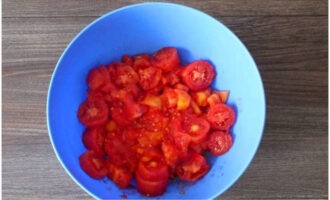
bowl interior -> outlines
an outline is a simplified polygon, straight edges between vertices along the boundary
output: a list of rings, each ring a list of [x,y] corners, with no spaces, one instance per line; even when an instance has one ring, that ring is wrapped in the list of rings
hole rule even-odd
[[[84,128],[79,122],[76,116],[79,104],[86,98],[87,86],[85,82],[86,75],[91,68],[120,59],[122,54],[152,53],[165,46],[173,46],[177,48],[184,64],[197,59],[207,59],[216,67],[217,76],[212,88],[230,90],[228,104],[235,108],[237,119],[232,131],[234,138],[234,145],[227,154],[216,158],[209,155],[208,159],[212,166],[210,172],[200,180],[195,183],[186,183],[182,184],[177,181],[172,181],[165,194],[160,198],[171,199],[202,199],[213,198],[223,192],[233,184],[245,170],[254,156],[262,135],[265,117],[265,98],[261,79],[256,66],[248,51],[235,35],[219,22],[207,15],[194,9],[180,5],[164,3],[144,3],[122,8],[110,13],[95,21],[81,32],[67,48],[60,59],[53,75],[49,91],[47,112],[48,126],[51,140],[57,155],[62,164],[72,178],[91,195],[99,199],[120,198],[122,194],[126,194],[128,198],[145,198],[132,189],[120,190],[110,181],[94,180],[87,176],[80,168],[78,158],[85,150],[81,140]]]

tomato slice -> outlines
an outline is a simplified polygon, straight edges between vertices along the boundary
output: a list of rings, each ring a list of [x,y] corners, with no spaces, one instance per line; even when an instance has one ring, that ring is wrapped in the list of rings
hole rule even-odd
[[[103,147],[105,135],[105,133],[104,129],[100,127],[95,127],[97,128],[87,128],[84,133],[83,136],[83,143],[87,149],[91,150],[95,150],[96,153],[103,154]]]
[[[166,190],[168,183],[168,179],[163,179],[156,181],[150,181],[143,178],[138,174],[135,175],[137,187],[138,192],[146,196],[158,196],[164,193]]]
[[[227,130],[234,124],[235,120],[235,113],[232,108],[225,104],[217,104],[215,105],[210,107],[210,108],[207,114],[207,119],[210,123],[212,128],[218,130]]]
[[[87,99],[87,100],[82,103],[79,107],[78,112],[78,118],[82,124],[83,124],[87,127],[91,127],[101,125],[107,122],[109,113],[108,107],[104,100],[92,100],[92,101]]]
[[[86,152],[82,154],[79,158],[80,165],[83,170],[84,171],[91,177],[95,179],[100,179],[106,176],[107,172],[107,170],[105,166],[105,162],[103,158],[99,155],[93,151],[86,151]]]
[[[132,174],[129,170],[122,168],[119,167],[112,163],[108,162],[107,165],[108,171],[108,175],[109,179],[111,179],[119,188],[123,189],[128,187],[132,179]]]
[[[227,152],[231,148],[232,144],[232,139],[231,135],[227,132],[218,131],[211,133],[211,134],[209,138],[208,145],[208,146],[212,154],[218,156],[223,154]]]
[[[190,152],[185,160],[177,166],[176,171],[176,172],[180,179],[187,181],[193,182],[205,175],[208,172],[210,168],[205,159],[203,156],[195,152]]]
[[[138,72],[140,80],[139,81],[140,86],[145,90],[149,90],[156,87],[160,81],[161,79],[162,73],[160,69],[153,67],[147,67],[149,68],[141,69]]]
[[[208,88],[211,84],[216,74],[212,66],[209,62],[203,60],[199,60],[191,63],[185,67],[182,73],[182,78],[184,82],[190,89],[195,91],[200,90],[202,90]]]
[[[128,65],[122,65],[124,66],[117,67],[116,72],[116,77],[113,77],[114,81],[114,83],[120,86],[125,86],[128,84],[135,84],[139,81],[139,77],[135,70],[130,66]]]
[[[177,51],[178,50],[172,47],[164,47],[155,53],[152,57],[152,64],[157,67],[165,71],[170,71],[174,69],[175,67],[179,66],[180,62],[179,56]]]

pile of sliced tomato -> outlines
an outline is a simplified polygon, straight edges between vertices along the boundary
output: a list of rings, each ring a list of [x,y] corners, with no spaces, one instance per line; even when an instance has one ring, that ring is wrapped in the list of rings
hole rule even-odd
[[[108,177],[120,188],[125,188],[129,186],[133,178],[135,178],[138,192],[147,196],[157,196],[165,192],[169,179],[176,177],[186,181],[196,181],[205,175],[210,168],[203,155],[205,151],[209,151],[213,154],[218,156],[227,152],[232,147],[232,138],[229,130],[235,121],[235,114],[232,108],[225,104],[228,97],[228,91],[216,91],[209,88],[216,75],[212,65],[208,61],[202,60],[195,61],[185,66],[181,65],[177,49],[169,46],[161,49],[153,55],[143,54],[133,56],[123,55],[121,62],[113,62],[106,66],[100,66],[92,69],[89,73],[86,80],[89,87],[87,98],[80,106],[78,112],[79,121],[86,127],[82,140],[88,150],[79,157],[81,168],[91,177],[97,179]]]

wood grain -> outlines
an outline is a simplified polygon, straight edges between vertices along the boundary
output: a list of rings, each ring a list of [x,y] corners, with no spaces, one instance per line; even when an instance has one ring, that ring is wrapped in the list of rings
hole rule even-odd
[[[182,0],[166,1],[163,2],[172,2],[190,6],[199,9],[212,15],[230,16],[273,15],[327,15],[327,0],[321,0],[263,0],[210,0],[206,1],[190,0]],[[104,1],[86,0],[72,1],[41,0],[7,0],[3,2],[3,17],[35,17],[74,16],[97,16],[102,15],[109,11],[117,8],[135,3],[148,2],[150,1],[134,0]]]
[[[230,1],[196,1],[175,1],[179,3],[188,4],[212,15],[228,26],[246,45],[255,59],[263,79],[267,101],[267,122],[262,142],[254,160],[243,175],[220,199],[328,199],[328,193],[328,156],[328,61],[327,2],[318,0],[268,1],[257,0],[247,1],[240,0]],[[3,165],[3,199],[91,199],[65,172],[56,158],[48,137],[46,122],[46,97],[50,79],[57,61],[66,46],[79,31],[98,16],[112,9],[138,1],[69,1],[13,1],[5,0],[3,4],[3,61],[2,65],[3,103],[3,130],[2,135]]]

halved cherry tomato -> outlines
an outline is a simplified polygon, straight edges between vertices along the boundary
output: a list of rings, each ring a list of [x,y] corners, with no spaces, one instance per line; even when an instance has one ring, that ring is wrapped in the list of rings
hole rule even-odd
[[[165,71],[170,71],[174,69],[175,67],[179,66],[180,62],[179,56],[177,50],[177,49],[170,47],[164,47],[155,53],[152,58],[152,64],[157,67]]]
[[[205,89],[210,86],[216,74],[212,66],[209,62],[203,60],[199,60],[191,63],[187,66],[184,69],[182,73],[182,78],[185,83],[190,89],[195,91],[197,90],[201,90]]]
[[[210,138],[209,136],[208,146],[212,154],[217,156],[221,155],[225,153],[231,148],[232,144],[232,139],[231,135],[227,132],[216,131],[216,132],[211,133]]]
[[[187,181],[191,181],[191,182],[195,181],[203,176],[208,172],[210,168],[205,159],[203,156],[195,152],[190,152],[185,160],[177,166],[176,171],[177,175],[183,180]]]
[[[100,179],[106,176],[107,172],[107,170],[105,166],[105,162],[103,158],[98,154],[93,151],[86,151],[86,152],[82,154],[79,158],[80,165],[83,170],[91,177],[95,179]]]
[[[140,78],[139,83],[141,87],[145,90],[149,90],[156,87],[161,79],[161,75],[162,73],[160,69],[153,67],[147,67],[149,68],[141,69],[138,72]]]
[[[130,183],[132,179],[132,174],[129,170],[122,168],[121,168],[110,162],[107,163],[108,172],[108,176],[118,187],[122,189],[127,187]]]
[[[218,105],[211,106],[207,114],[207,118],[210,123],[212,128],[214,129],[221,130],[227,130],[234,124],[235,120],[235,113],[232,108],[225,104],[216,104]]]
[[[94,128],[87,128],[84,133],[83,136],[83,143],[87,149],[91,150],[95,150],[96,153],[103,154],[103,147],[105,135],[105,132],[103,128],[101,127],[96,127]]]
[[[79,107],[78,112],[78,118],[82,124],[83,124],[88,127],[96,126],[104,124],[107,122],[109,113],[107,104],[102,100],[98,100],[94,99],[96,100],[87,100],[82,103]]]

